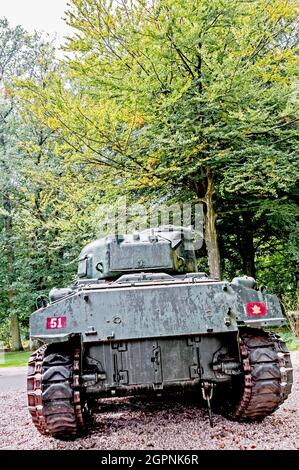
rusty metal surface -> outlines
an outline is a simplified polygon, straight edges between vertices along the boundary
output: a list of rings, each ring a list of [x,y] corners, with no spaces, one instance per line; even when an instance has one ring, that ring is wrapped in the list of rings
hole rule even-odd
[[[55,354],[47,346],[43,346],[30,357],[27,378],[27,386],[28,408],[35,426],[40,433],[62,439],[67,439],[75,437],[80,434],[85,430],[85,421],[82,407],[80,377],[80,349],[75,349],[72,358],[63,351]]]
[[[241,340],[240,347],[244,374],[243,379],[244,384],[242,396],[234,412],[232,413],[232,417],[239,420],[254,420],[261,419],[275,411],[285,400],[291,392],[293,380],[293,371],[289,353],[283,341],[276,335],[258,330],[246,330],[239,335]]]
[[[45,345],[40,348],[30,357],[28,365],[27,380],[27,389],[28,409],[31,416],[34,424],[37,429],[40,433],[44,435],[48,434],[45,418],[43,414],[42,393],[42,365],[46,349]]]

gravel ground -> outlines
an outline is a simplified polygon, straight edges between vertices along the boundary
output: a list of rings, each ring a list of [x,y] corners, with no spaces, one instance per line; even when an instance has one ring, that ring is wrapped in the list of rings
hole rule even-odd
[[[273,415],[267,418],[261,423],[239,423],[231,422],[218,415],[214,416],[214,427],[210,428],[205,411],[193,399],[183,400],[165,399],[161,401],[153,400],[125,398],[104,400],[101,413],[96,415],[95,427],[89,436],[70,442],[64,442],[40,436],[32,424],[27,411],[26,396],[23,391],[0,393],[0,449],[22,449],[26,450],[49,449],[105,449],[109,450],[140,449],[152,450],[156,449],[167,450],[175,449],[179,450],[220,449],[299,449],[299,410],[298,406],[299,392],[299,351],[291,353],[295,372],[295,380],[291,396]]]

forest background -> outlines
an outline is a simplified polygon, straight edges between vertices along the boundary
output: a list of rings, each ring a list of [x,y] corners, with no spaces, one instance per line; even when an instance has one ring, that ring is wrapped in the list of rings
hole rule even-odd
[[[4,17],[0,21],[0,340],[13,350],[20,350],[28,335],[29,316],[35,308],[35,300],[53,287],[64,287],[74,281],[78,256],[82,247],[98,235],[96,231],[103,203],[116,210],[119,199],[125,197],[128,203],[159,207],[166,204],[204,204],[205,242],[198,254],[198,268],[216,277],[231,279],[236,275],[247,274],[279,296],[287,310],[295,310],[299,295],[298,152],[299,104],[298,2],[294,0],[257,0],[240,2],[236,0],[71,0],[64,16],[72,32],[58,56],[52,41],[47,41],[41,33],[29,34],[20,26],[12,28]]]

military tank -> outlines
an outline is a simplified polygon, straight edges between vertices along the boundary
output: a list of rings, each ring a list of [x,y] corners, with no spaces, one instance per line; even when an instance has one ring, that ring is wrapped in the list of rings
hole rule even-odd
[[[91,409],[100,398],[144,394],[166,394],[173,392],[191,390],[206,401],[210,419],[213,399],[218,396],[225,412],[232,420],[261,420],[275,411],[290,394],[292,385],[292,367],[289,353],[284,342],[275,334],[265,331],[263,327],[283,325],[285,319],[278,298],[258,289],[253,278],[245,276],[236,277],[230,282],[212,278],[197,270],[194,246],[194,233],[191,229],[173,226],[163,226],[126,235],[106,236],[87,245],[79,256],[77,280],[72,287],[51,289],[48,302],[42,301],[37,311],[32,314],[30,324],[31,339],[40,341],[44,344],[30,357],[27,378],[29,411],[38,432],[60,439],[73,439],[87,431],[91,421]]]

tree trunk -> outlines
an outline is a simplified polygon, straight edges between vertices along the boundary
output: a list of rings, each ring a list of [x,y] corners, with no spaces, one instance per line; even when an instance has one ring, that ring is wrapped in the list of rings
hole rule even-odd
[[[252,218],[250,213],[244,213],[242,216],[242,224],[240,232],[239,243],[240,252],[242,260],[243,270],[244,274],[255,278],[256,274],[255,259],[254,234],[253,233],[252,223],[251,222]]]
[[[218,243],[218,239],[216,225],[216,213],[214,209],[213,200],[214,189],[213,174],[212,170],[209,167],[207,170],[207,187],[206,194],[203,200],[205,204],[206,208],[205,217],[205,240],[208,256],[208,262],[210,274],[213,278],[214,277],[221,279],[221,270],[220,255]]]
[[[11,200],[9,194],[5,193],[3,196],[3,207],[7,214],[4,217],[4,223],[6,238],[7,255],[8,271],[8,288],[9,310],[13,312],[15,307],[15,293],[13,287],[13,283],[15,279],[15,256],[13,236],[12,206]],[[12,313],[10,316],[10,325],[11,343],[11,347],[13,351],[19,351],[23,349],[21,341],[20,329],[18,317],[16,313]]]
[[[216,226],[216,213],[213,205],[214,183],[214,179],[213,170],[209,167],[206,168],[205,182],[204,184],[200,183],[202,195],[202,201],[205,205],[205,217],[204,224],[205,242],[208,255],[209,274],[213,277],[221,279],[221,267],[220,256]],[[196,69],[198,86],[198,91],[200,106],[198,115],[200,128],[204,128],[204,104],[203,95],[204,91],[203,86],[203,71],[202,42],[199,41],[198,45]]]
[[[16,313],[15,313],[11,315],[10,320],[10,324],[11,344],[11,350],[14,351],[22,351],[23,349],[21,339],[20,331],[20,327],[18,317]]]

